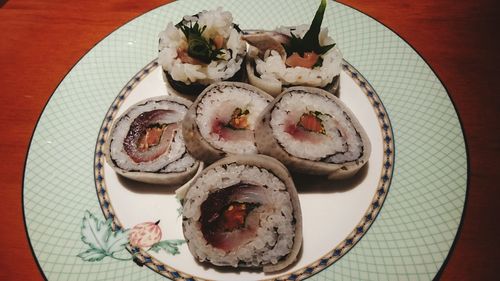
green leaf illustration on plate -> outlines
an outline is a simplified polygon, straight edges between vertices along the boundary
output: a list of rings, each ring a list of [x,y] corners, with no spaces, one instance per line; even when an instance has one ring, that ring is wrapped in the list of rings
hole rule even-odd
[[[122,259],[115,257],[115,253],[119,252],[125,249],[126,245],[129,243],[127,231],[122,229],[113,231],[112,226],[112,222],[111,218],[106,221],[100,221],[92,214],[88,211],[86,211],[81,226],[81,240],[91,248],[77,255],[85,261],[99,261],[108,256],[117,259]]]
[[[150,250],[155,252],[159,252],[162,249],[166,251],[166,252],[170,254],[175,255],[180,253],[178,246],[186,242],[184,241],[186,240],[166,240],[158,242],[151,246]]]
[[[88,211],[86,211],[83,218],[81,226],[81,240],[91,248],[77,254],[82,260],[91,262],[100,261],[106,257],[109,257],[118,260],[132,260],[134,255],[124,257],[126,247],[129,246],[136,248],[146,248],[157,253],[161,250],[165,250],[168,254],[175,255],[180,253],[178,246],[186,242],[180,239],[165,240],[161,241],[162,232],[159,226],[160,221],[154,222],[146,222],[135,225],[132,229],[119,229],[113,230],[111,219],[105,220],[100,220]]]
[[[103,258],[107,256],[105,252],[101,250],[92,248],[81,253],[77,255],[85,261],[91,261],[91,262],[95,261],[99,261],[103,259]]]

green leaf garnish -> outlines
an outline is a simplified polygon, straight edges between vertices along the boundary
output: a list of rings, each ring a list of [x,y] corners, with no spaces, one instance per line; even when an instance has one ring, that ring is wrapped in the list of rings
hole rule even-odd
[[[203,62],[208,64],[213,60],[219,60],[218,56],[222,53],[221,49],[217,49],[215,48],[212,40],[208,40],[201,35],[205,30],[207,26],[200,27],[197,21],[193,24],[192,22],[186,23],[182,22],[177,25],[179,29],[183,32],[188,42],[188,55]]]
[[[247,115],[249,114],[249,110],[247,109],[244,110],[238,107],[232,113],[230,121],[226,124],[223,126],[234,130],[246,130],[248,125],[247,120]]]
[[[321,55],[327,52],[336,45],[334,43],[329,45],[321,46],[319,42],[319,34],[321,30],[321,26],[327,2],[326,0],[321,0],[321,3],[314,17],[309,29],[303,37],[304,38],[300,38],[296,36],[291,32],[291,39],[288,45],[283,44],[288,57],[289,56],[296,52],[301,56],[303,56],[305,52],[313,52],[319,55]]]

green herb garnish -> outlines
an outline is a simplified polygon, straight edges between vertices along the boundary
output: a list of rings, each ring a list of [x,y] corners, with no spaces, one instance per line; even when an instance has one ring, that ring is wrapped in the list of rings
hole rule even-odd
[[[221,49],[215,48],[212,40],[208,40],[201,35],[205,30],[207,26],[200,27],[197,21],[194,25],[190,21],[188,25],[182,22],[177,25],[181,30],[185,36],[188,42],[188,55],[203,62],[208,64],[213,60],[219,60],[218,56],[222,53]]]
[[[235,109],[232,114],[230,121],[224,126],[231,129],[238,130],[243,130],[247,129],[248,125],[248,120],[249,110],[247,109],[243,110],[240,108],[235,108]]]
[[[321,3],[314,17],[309,29],[303,37],[304,38],[300,38],[296,36],[290,31],[291,39],[288,45],[283,44],[288,57],[289,56],[296,52],[301,56],[303,56],[305,52],[313,52],[319,55],[321,55],[325,53],[335,46],[335,43],[330,45],[320,46],[319,39],[319,34],[321,30],[321,26],[326,6],[327,0],[321,0]]]

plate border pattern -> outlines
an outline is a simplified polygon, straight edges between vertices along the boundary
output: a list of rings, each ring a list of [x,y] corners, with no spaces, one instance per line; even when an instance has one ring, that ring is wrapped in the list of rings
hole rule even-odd
[[[382,169],[377,188],[372,201],[361,220],[350,234],[336,247],[318,260],[302,268],[269,280],[303,280],[319,272],[333,264],[348,252],[366,233],[377,217],[388,193],[393,175],[395,155],[395,145],[391,123],[385,108],[376,92],[366,79],[351,65],[344,60],[341,67],[356,83],[362,90],[369,100],[377,116],[382,134],[383,146],[383,159]],[[103,148],[118,110],[124,101],[138,84],[159,65],[156,58],[138,72],[123,88],[113,102],[107,112],[101,126],[97,140],[94,158],[94,180],[98,199],[103,213],[106,219],[111,219],[113,230],[122,229],[122,225],[117,217],[111,204],[107,189],[104,173],[105,156]],[[127,250],[135,256],[134,261],[141,266],[145,265],[157,273],[174,280],[193,281],[206,279],[190,275],[164,264],[150,255],[144,250],[128,245]]]

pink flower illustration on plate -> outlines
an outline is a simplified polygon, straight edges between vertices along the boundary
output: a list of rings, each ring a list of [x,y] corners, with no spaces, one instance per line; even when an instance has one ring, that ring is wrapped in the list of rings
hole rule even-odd
[[[144,248],[152,246],[160,241],[162,236],[162,232],[158,224],[159,224],[160,220],[155,223],[151,222],[146,222],[135,225],[129,232],[129,241],[131,246]]]
[[[110,218],[104,221],[100,219],[88,211],[86,211],[83,218],[81,226],[81,240],[89,247],[84,251],[76,255],[85,261],[94,262],[99,261],[106,257],[108,257],[118,260],[133,260],[135,253],[130,257],[123,257],[127,245],[137,248],[147,248],[146,251],[158,252],[162,250],[171,255],[176,255],[180,253],[179,246],[186,242],[182,239],[173,239],[161,240],[162,236],[162,232],[159,226],[159,220],[155,223],[151,222],[146,222],[135,225],[132,229],[113,228],[113,220]]]

